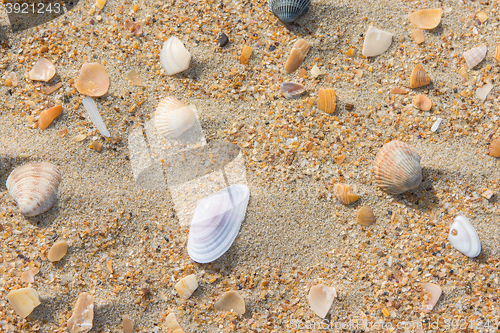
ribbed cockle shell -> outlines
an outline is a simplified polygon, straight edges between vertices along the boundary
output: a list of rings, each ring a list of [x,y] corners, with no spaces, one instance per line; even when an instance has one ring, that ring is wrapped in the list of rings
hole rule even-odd
[[[410,88],[416,88],[424,86],[430,83],[431,81],[424,68],[419,64],[414,67],[414,68],[411,73],[410,78]]]
[[[469,69],[473,68],[481,62],[483,61],[487,54],[487,47],[486,45],[483,45],[476,47],[464,52],[463,56],[467,64]]]
[[[196,121],[196,117],[194,112],[191,108],[175,98],[176,97],[167,97],[160,101],[154,115],[155,127],[160,134],[168,138],[176,138],[180,136],[194,125]]]
[[[342,204],[347,205],[357,200],[358,200],[358,195],[352,190],[350,185],[345,184],[341,183],[339,183],[334,185],[334,192],[337,198]]]
[[[55,165],[45,162],[37,162],[26,164],[13,170],[7,179],[6,186],[10,195],[15,199],[19,207],[20,213],[25,216],[34,216],[42,213],[50,209],[55,203],[57,199],[57,192],[59,184],[61,180],[61,173]]]
[[[286,22],[292,22],[300,16],[304,14],[309,10],[310,0],[268,0],[268,5],[273,14],[277,16],[281,21]]]
[[[189,68],[191,57],[191,53],[187,50],[182,42],[176,37],[170,37],[164,44],[160,52],[160,60],[161,64],[165,71],[167,75],[173,75],[183,71]]]
[[[422,172],[420,164],[420,157],[412,148],[405,143],[395,140],[384,145],[381,150],[377,153],[374,164],[375,177],[381,189],[392,194],[399,194],[414,188],[418,187],[422,180]]]

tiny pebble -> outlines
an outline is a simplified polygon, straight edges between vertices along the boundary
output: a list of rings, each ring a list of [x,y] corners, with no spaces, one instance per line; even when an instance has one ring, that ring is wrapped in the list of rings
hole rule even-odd
[[[218,42],[220,46],[221,47],[222,47],[226,46],[229,42],[228,36],[226,34],[222,33],[221,33],[218,38]]]

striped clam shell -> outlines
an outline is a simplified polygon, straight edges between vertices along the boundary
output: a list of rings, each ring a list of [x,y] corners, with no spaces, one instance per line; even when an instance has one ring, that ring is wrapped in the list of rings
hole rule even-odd
[[[289,23],[294,21],[300,16],[304,14],[309,10],[310,0],[268,0],[268,5],[272,13],[278,17],[281,21]]]
[[[382,190],[392,194],[399,194],[414,188],[418,187],[422,180],[422,172],[420,164],[420,157],[412,148],[405,143],[395,140],[383,145],[381,150],[377,153],[374,164],[375,177]]]
[[[19,207],[20,213],[25,216],[35,216],[49,210],[55,203],[57,199],[57,192],[59,184],[61,180],[61,171],[54,165],[47,162],[36,162],[32,163],[28,163],[13,170],[7,180],[6,185],[9,193],[16,201]]]
[[[248,187],[244,185],[239,184],[237,185],[232,185],[223,190],[208,196],[198,201],[190,227],[187,245],[187,250],[189,255],[195,262],[202,263],[208,263],[217,259],[225,253],[232,244],[238,233],[241,224],[245,216],[250,193]]]

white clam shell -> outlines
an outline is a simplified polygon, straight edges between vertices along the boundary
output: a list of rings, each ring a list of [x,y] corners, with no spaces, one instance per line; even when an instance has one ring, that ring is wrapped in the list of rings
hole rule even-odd
[[[61,180],[61,172],[55,165],[45,162],[38,162],[34,163],[28,163],[13,170],[6,182],[6,186],[10,195],[15,199],[19,207],[20,213],[25,216],[35,216],[49,210],[55,203],[57,199],[57,192],[59,184]]]
[[[158,106],[154,115],[155,127],[160,134],[168,138],[176,138],[180,136],[194,125],[196,121],[196,116],[191,108],[173,97],[168,97],[159,102]]]
[[[164,44],[160,52],[160,60],[161,64],[165,71],[167,75],[173,75],[183,71],[189,68],[191,57],[191,53],[185,48],[183,43],[176,37],[170,37]]]
[[[477,47],[476,47],[467,51],[463,53],[463,56],[469,68],[470,69],[474,68],[477,65],[486,57],[487,51],[487,47],[486,45],[482,45]]]
[[[187,245],[187,250],[189,255],[195,262],[202,263],[208,263],[217,259],[227,251],[236,237],[246,213],[250,192],[246,185],[239,184],[230,186],[223,190],[208,196],[198,201],[191,224]]]
[[[471,258],[476,257],[480,254],[481,250],[481,246],[480,242],[479,237],[475,229],[470,223],[468,219],[462,215],[458,215],[454,220],[454,222],[451,226],[448,238],[449,241],[453,247],[465,255]]]
[[[312,287],[309,292],[308,299],[310,305],[312,309],[316,314],[322,318],[325,318],[333,302],[333,299],[337,297],[336,289],[332,287],[328,287],[324,285],[320,284]]]
[[[362,54],[367,57],[371,57],[379,55],[386,51],[390,47],[392,40],[393,34],[389,32],[381,30],[371,25],[366,32],[363,45]]]

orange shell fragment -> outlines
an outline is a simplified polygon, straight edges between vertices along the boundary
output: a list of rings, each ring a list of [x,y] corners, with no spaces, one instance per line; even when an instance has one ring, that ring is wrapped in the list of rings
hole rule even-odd
[[[75,86],[80,93],[87,96],[91,96],[98,97],[104,95],[108,91],[109,85],[109,78],[103,66],[98,63],[83,63],[77,82],[76,81]]]
[[[38,127],[43,130],[47,128],[55,118],[57,118],[62,112],[62,105],[58,105],[58,106],[53,107],[43,111],[40,114],[38,123]]]

